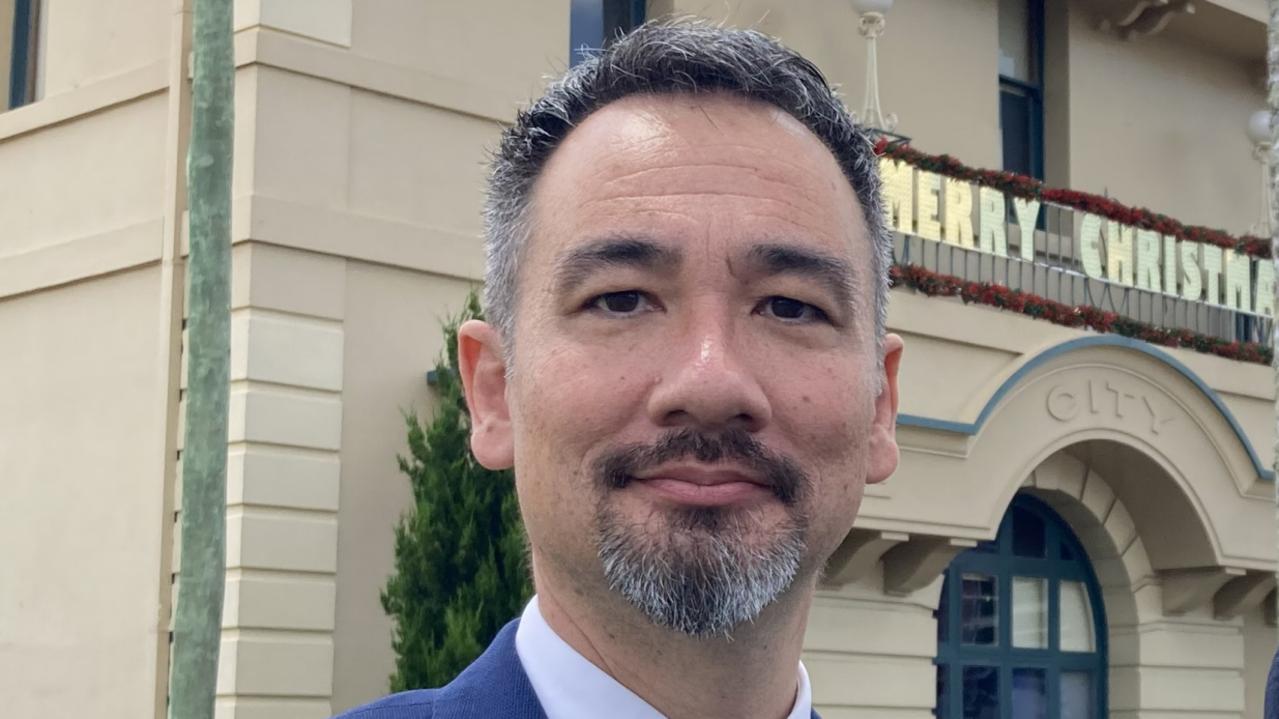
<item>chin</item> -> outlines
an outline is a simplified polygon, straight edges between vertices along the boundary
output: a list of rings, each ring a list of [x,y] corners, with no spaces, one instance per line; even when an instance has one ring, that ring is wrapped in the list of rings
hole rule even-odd
[[[754,621],[765,609],[787,593],[808,563],[807,516],[796,508],[773,506],[649,506],[646,513],[624,512],[606,497],[595,512],[596,547],[608,585],[659,627],[693,637],[727,636],[741,624]]]

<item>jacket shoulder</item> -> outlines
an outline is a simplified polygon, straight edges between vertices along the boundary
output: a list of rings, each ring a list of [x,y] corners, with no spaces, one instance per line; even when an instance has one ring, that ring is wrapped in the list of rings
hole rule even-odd
[[[333,719],[433,719],[435,701],[440,690],[436,689],[407,691],[387,696],[364,705],[356,707],[334,717]]]
[[[518,620],[514,620],[501,629],[486,651],[449,684],[439,689],[414,690],[392,695],[350,710],[333,719],[495,719],[547,719],[519,660],[515,645]]]

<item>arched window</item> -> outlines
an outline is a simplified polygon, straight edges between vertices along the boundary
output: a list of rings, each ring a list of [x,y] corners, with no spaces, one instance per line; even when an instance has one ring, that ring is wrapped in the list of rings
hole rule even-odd
[[[1097,581],[1082,546],[1066,524],[1046,504],[1030,496],[1018,495],[1003,520],[996,538],[960,555],[948,566],[938,610],[937,701],[935,716],[944,719],[1102,719],[1106,714],[1106,670],[1105,619]]]

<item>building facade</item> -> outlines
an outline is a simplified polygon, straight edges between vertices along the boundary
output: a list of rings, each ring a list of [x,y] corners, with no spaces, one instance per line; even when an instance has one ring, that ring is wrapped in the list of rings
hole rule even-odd
[[[805,659],[823,717],[1259,717],[1265,673],[1276,645],[1272,374],[1247,343],[1270,335],[1267,262],[1199,226],[1244,236],[1264,213],[1259,169],[1244,125],[1264,105],[1265,3],[1260,0],[1204,0],[1141,16],[1131,4],[1092,0],[898,0],[877,45],[880,97],[915,154],[885,146],[899,267],[888,324],[907,340],[901,372],[900,471],[869,490],[856,526],[832,561],[810,618]],[[518,106],[573,60],[569,50],[647,17],[688,13],[770,32],[815,61],[859,109],[868,57],[849,2],[492,0],[235,0],[236,120],[227,580],[217,713],[228,719],[324,717],[384,693],[394,660],[378,592],[392,568],[392,527],[411,499],[394,457],[405,451],[402,412],[432,410],[425,374],[442,348],[438,325],[482,278],[480,210],[487,152]],[[164,717],[168,669],[183,394],[184,164],[190,113],[190,0],[0,0],[0,60],[8,111],[0,113],[0,565],[0,693],[13,716]],[[1115,203],[1045,193],[1031,215],[1025,192],[960,168],[1006,169]],[[1081,311],[1070,321],[1056,305],[1008,293],[1015,288]],[[1140,206],[1177,218],[1155,232]]]

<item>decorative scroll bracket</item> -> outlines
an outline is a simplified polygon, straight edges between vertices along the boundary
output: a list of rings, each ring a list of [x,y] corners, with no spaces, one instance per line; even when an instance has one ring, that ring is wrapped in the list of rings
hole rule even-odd
[[[883,555],[884,569],[884,593],[895,596],[904,596],[924,588],[940,575],[956,555],[977,545],[977,540],[937,537],[916,537],[891,549]]]
[[[1207,567],[1205,568],[1170,570],[1161,573],[1163,596],[1163,608],[1166,615],[1180,615],[1210,604],[1219,590],[1232,579],[1245,576],[1245,570],[1227,567]]]
[[[1259,606],[1264,599],[1274,591],[1276,584],[1275,576],[1267,572],[1250,572],[1243,576],[1235,578],[1226,583],[1213,598],[1214,614],[1217,619],[1231,619],[1241,615]]]
[[[907,533],[853,529],[828,561],[824,578],[822,584],[829,588],[837,588],[866,577],[889,549],[908,540],[911,536]]]
[[[1165,29],[1175,15],[1180,14],[1190,15],[1195,13],[1195,6],[1192,0],[1141,0],[1134,4],[1129,13],[1122,19],[1115,21],[1104,19],[1097,25],[1102,32],[1115,32],[1122,40],[1132,40],[1138,37],[1153,36]]]

